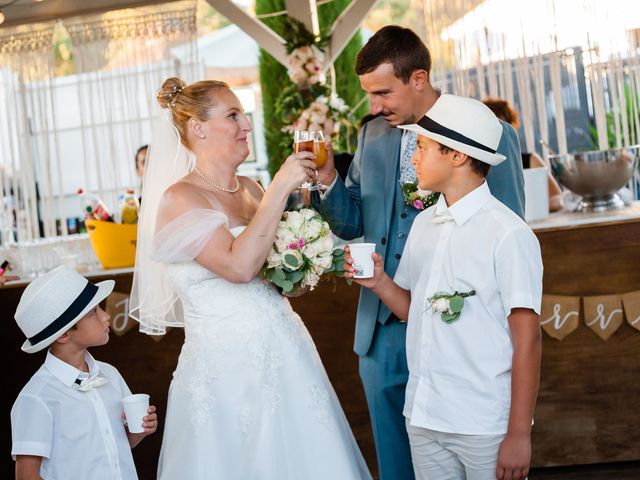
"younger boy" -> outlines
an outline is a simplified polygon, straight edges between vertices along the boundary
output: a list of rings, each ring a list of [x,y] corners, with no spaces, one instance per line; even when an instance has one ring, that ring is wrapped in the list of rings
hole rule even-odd
[[[528,472],[531,454],[530,434],[539,378],[541,344],[538,318],[542,292],[542,263],[538,241],[529,227],[514,213],[492,196],[485,181],[490,166],[500,164],[506,157],[496,153],[502,131],[500,123],[488,108],[476,100],[444,94],[417,124],[399,127],[418,133],[418,149],[413,159],[421,189],[442,192],[437,204],[418,215],[411,230],[394,280],[384,273],[381,255],[374,254],[374,278],[355,281],[374,291],[400,319],[408,319],[407,350],[409,373],[404,411],[416,478],[438,480],[458,479],[481,480],[524,479]],[[347,276],[352,276],[353,268],[347,265]]]
[[[94,285],[69,267],[61,266],[36,279],[25,289],[15,314],[15,319],[27,338],[21,349],[29,354],[49,347],[44,365],[36,372],[20,393],[11,411],[12,435],[12,455],[16,461],[16,479],[87,479],[121,480],[138,479],[130,450],[146,436],[156,431],[157,423],[155,407],[151,406],[143,420],[144,432],[139,434],[128,433],[122,422],[122,398],[132,393],[114,366],[93,359],[86,348],[107,344],[109,337],[109,315],[98,306],[112,291],[115,282],[108,280]]]

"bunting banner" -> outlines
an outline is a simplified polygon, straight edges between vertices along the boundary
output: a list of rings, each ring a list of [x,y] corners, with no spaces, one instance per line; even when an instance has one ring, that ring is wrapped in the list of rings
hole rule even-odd
[[[622,295],[622,301],[624,308],[627,321],[630,326],[639,331],[640,331],[640,290],[632,292]]]
[[[561,340],[578,328],[580,315],[580,297],[552,295],[543,295],[540,325],[547,335],[560,341]]]
[[[567,296],[547,294],[543,294],[540,321],[541,328],[550,337],[560,341],[577,329],[581,321],[601,339],[606,342],[625,322],[634,329],[640,331],[640,290],[627,293],[595,296]]]
[[[621,298],[619,295],[608,295],[604,296],[592,296],[583,298],[584,310],[584,320],[586,325],[597,335],[603,340],[607,340],[624,322]]]

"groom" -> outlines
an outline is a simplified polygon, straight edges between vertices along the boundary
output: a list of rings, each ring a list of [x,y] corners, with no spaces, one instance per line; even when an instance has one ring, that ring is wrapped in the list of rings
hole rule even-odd
[[[432,106],[440,94],[430,84],[431,61],[429,51],[413,31],[397,26],[387,26],[378,31],[361,50],[356,61],[356,70],[363,90],[368,94],[372,114],[381,116],[366,124],[360,135],[357,151],[344,184],[337,175],[331,156],[319,172],[319,181],[330,186],[317,206],[336,234],[343,239],[353,239],[363,235],[366,242],[376,243],[376,250],[385,260],[385,271],[393,276],[398,266],[409,230],[419,211],[405,203],[398,180],[413,180],[416,175],[410,160],[415,150],[415,136],[404,134],[396,125],[418,122]],[[354,350],[359,356],[359,368],[370,412],[381,480],[401,480],[414,478],[404,418],[402,414],[408,374],[405,349],[406,324],[399,321],[371,290],[362,289],[357,312]],[[523,180],[520,149],[515,129],[502,121],[503,135],[497,151],[507,157],[507,161],[491,169],[487,178],[491,193],[523,218],[524,211]]]

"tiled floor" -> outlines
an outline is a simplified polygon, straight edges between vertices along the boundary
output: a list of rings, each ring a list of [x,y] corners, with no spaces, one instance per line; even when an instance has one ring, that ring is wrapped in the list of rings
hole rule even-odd
[[[618,463],[569,467],[561,467],[534,469],[530,472],[529,480],[632,480],[640,480],[640,462],[624,462]]]

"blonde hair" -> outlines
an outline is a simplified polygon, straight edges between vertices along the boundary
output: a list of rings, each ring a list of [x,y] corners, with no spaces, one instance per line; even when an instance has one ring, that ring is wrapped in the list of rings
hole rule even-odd
[[[160,106],[171,110],[173,122],[178,130],[182,143],[190,149],[187,133],[189,119],[194,118],[203,122],[208,120],[211,110],[217,103],[215,93],[221,89],[229,89],[228,85],[223,81],[209,80],[199,81],[189,85],[179,78],[171,77],[164,81],[157,95],[157,100]]]

